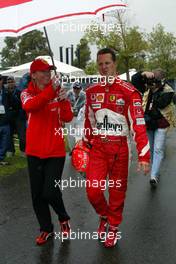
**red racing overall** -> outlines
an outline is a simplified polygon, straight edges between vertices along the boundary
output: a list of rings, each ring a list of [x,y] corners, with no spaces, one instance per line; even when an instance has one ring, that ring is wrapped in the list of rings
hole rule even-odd
[[[85,141],[91,142],[92,146],[90,153],[90,160],[87,173],[87,194],[90,202],[100,216],[106,216],[110,225],[115,226],[119,225],[122,220],[122,215],[127,185],[129,158],[129,148],[128,141],[131,130],[137,146],[138,160],[149,162],[150,159],[149,144],[146,132],[146,129],[142,107],[141,95],[139,93],[132,85],[122,81],[117,77],[112,85],[107,84],[106,86],[98,84],[87,89],[86,94],[85,129],[84,133],[85,137]],[[107,178],[108,175],[108,181],[105,183],[109,190],[109,201],[106,200],[104,194],[104,186],[103,184]]]

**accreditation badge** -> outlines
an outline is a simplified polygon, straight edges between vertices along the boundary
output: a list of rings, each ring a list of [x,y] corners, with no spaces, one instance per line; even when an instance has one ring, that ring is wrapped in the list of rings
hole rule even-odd
[[[0,105],[0,114],[5,114],[5,109],[4,105]]]

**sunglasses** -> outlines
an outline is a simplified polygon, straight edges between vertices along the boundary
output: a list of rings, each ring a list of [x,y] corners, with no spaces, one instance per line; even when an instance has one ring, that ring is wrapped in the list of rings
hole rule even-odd
[[[75,87],[72,89],[79,90],[82,88],[76,87]]]

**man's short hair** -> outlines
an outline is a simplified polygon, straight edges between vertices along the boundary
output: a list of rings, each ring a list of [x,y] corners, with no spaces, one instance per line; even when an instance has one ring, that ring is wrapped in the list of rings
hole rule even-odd
[[[14,76],[8,76],[7,79],[7,81],[15,81],[15,80]]]
[[[110,48],[104,48],[100,50],[97,52],[97,61],[98,59],[99,54],[100,55],[107,54],[111,54],[113,62],[116,62],[116,55],[114,50]]]

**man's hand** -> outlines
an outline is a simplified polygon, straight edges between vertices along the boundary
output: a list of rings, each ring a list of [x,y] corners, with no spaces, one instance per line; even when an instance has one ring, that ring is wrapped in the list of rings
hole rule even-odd
[[[155,77],[153,72],[144,71],[143,73],[142,71],[142,76],[144,76],[149,79],[151,79]]]
[[[61,101],[67,99],[67,94],[65,89],[63,88],[62,87],[59,91],[58,100]]]
[[[137,170],[138,172],[143,171],[145,176],[147,174],[148,174],[150,170],[150,163],[146,162],[142,161],[144,162],[138,162],[138,166]]]

